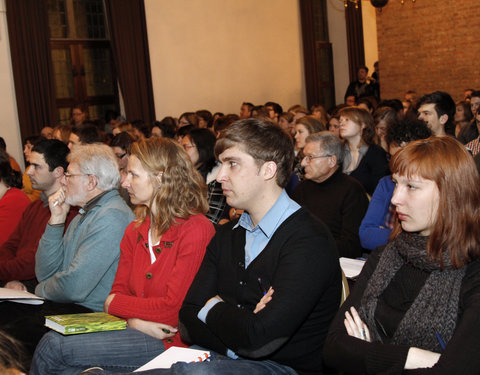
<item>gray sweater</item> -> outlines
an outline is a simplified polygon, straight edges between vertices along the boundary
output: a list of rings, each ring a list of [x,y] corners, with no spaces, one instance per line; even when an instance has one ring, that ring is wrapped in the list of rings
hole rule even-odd
[[[76,303],[95,311],[102,311],[104,302],[110,292],[117,268],[120,252],[120,243],[127,225],[134,219],[134,215],[115,189],[107,192],[84,214],[79,214],[74,218],[63,237],[64,226],[56,226],[48,225],[40,241],[36,257],[35,273],[39,283],[34,291],[37,295],[56,302],[67,303]]]

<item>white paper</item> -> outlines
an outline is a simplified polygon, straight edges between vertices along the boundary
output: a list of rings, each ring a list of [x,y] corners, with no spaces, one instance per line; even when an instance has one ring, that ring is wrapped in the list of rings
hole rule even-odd
[[[152,369],[170,368],[174,363],[179,362],[200,362],[206,360],[210,356],[210,352],[201,350],[179,347],[172,346],[164,352],[133,372],[137,372],[144,371]]]
[[[342,257],[340,259],[340,264],[342,269],[344,273],[347,278],[353,278],[357,277],[360,273],[365,263],[365,260],[354,259]]]
[[[6,288],[0,288],[0,302],[8,301],[13,302],[21,303],[39,305],[44,303],[44,299],[33,294],[25,291],[17,290]]]

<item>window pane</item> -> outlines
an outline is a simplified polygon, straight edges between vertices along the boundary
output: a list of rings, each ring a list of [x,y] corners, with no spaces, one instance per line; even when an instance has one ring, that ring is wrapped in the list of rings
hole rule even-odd
[[[74,88],[72,72],[72,61],[70,51],[70,49],[52,49],[52,58],[55,76],[56,92],[58,98],[69,98],[74,97]]]
[[[77,38],[82,39],[104,39],[107,37],[103,5],[103,0],[74,0],[74,6],[76,30]]]
[[[113,104],[110,104],[106,105],[93,105],[89,106],[89,112],[90,118],[91,120],[95,120],[104,119],[105,117],[105,112],[108,110],[116,110],[115,106]]]
[[[71,109],[69,108],[58,108],[58,123],[62,125],[70,125],[70,113]]]
[[[66,38],[68,34],[67,21],[66,9],[65,0],[48,0],[48,14],[50,34],[50,38]]]
[[[85,73],[87,96],[114,95],[114,91],[111,61],[109,48],[83,48],[83,57]]]

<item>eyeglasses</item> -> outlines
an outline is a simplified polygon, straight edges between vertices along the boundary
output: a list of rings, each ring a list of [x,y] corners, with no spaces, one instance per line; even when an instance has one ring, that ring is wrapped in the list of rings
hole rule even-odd
[[[70,177],[81,176],[87,176],[90,174],[73,174],[65,172],[64,175],[64,176],[67,181]]]
[[[325,155],[318,156],[310,155],[305,155],[303,158],[304,161],[306,159],[309,164],[313,159],[322,158],[324,158],[332,156],[333,155]]]

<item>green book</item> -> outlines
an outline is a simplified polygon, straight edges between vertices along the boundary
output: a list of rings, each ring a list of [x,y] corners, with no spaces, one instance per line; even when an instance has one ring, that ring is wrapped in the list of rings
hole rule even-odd
[[[45,316],[46,319],[45,326],[65,335],[95,332],[119,330],[126,329],[126,320],[120,318],[103,312],[99,312],[95,313],[89,313],[69,314],[49,316]]]

